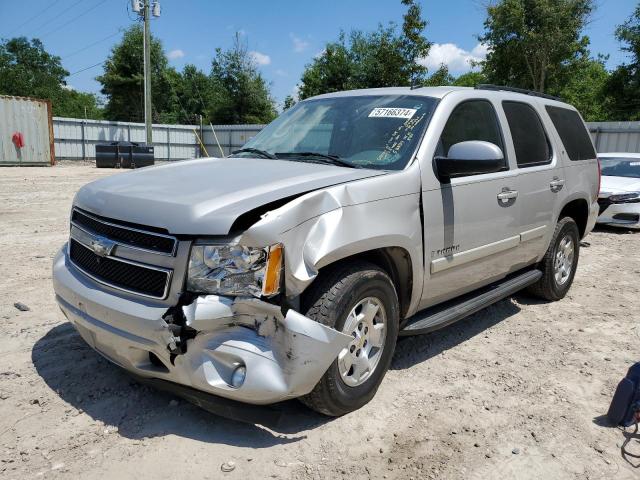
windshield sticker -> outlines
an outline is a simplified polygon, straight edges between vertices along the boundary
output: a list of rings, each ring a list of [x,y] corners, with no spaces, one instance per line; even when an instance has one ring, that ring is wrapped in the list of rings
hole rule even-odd
[[[368,116],[368,117],[373,118],[396,118],[409,119],[413,117],[417,110],[410,108],[389,108],[377,107],[372,110]]]

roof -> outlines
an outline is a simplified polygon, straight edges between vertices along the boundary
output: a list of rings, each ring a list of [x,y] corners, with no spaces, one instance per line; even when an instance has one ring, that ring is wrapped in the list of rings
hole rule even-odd
[[[526,101],[530,102],[535,101],[539,101],[546,105],[554,105],[572,108],[571,106],[559,100],[506,90],[494,89],[477,89],[473,87],[443,86],[437,86],[435,87],[420,87],[416,88],[406,87],[391,87],[349,90],[324,94],[312,97],[306,100],[317,99],[355,96],[378,95],[406,95],[430,97],[440,99],[451,93],[460,93],[467,97],[471,97],[492,98],[500,100],[504,100],[508,99]]]

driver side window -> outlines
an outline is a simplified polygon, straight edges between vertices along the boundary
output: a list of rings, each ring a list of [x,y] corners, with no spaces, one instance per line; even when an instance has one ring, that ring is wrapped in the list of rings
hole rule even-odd
[[[489,101],[483,100],[469,100],[458,105],[451,114],[443,130],[436,152],[436,156],[447,156],[451,146],[459,142],[476,140],[489,142],[495,144],[504,152],[503,138],[498,119],[493,106]],[[505,166],[507,165],[505,157]]]

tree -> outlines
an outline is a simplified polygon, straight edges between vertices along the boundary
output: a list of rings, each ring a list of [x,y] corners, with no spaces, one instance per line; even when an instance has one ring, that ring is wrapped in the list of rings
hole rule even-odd
[[[124,34],[121,42],[113,47],[110,54],[105,63],[103,74],[96,78],[102,85],[101,93],[106,96],[105,117],[111,120],[128,121],[140,121],[144,120],[143,51],[143,28],[139,25],[133,25]],[[151,64],[151,84],[154,120],[159,120],[160,115],[171,111],[171,84],[168,78],[168,62],[160,42],[152,36],[150,48]]]
[[[483,71],[491,83],[520,87],[543,92],[556,81],[565,66],[583,55],[588,45],[588,38],[581,35],[593,8],[593,0],[502,0],[487,8],[488,16],[484,24],[485,32],[479,39],[489,47],[489,52],[483,64]]]
[[[471,71],[461,75],[454,80],[453,83],[454,86],[470,87],[474,87],[480,84],[485,84],[489,82],[483,72],[475,71]]]
[[[283,111],[285,111],[292,107],[297,103],[293,96],[291,95],[287,95],[284,100],[283,105]]]
[[[28,40],[25,36],[0,42],[0,94],[40,98],[51,100],[53,109],[53,114],[57,116],[73,116],[83,118],[86,114],[88,118],[100,118],[101,113],[95,95],[78,92],[67,87],[65,79],[70,73],[62,67],[60,57],[49,54],[44,48],[42,42],[37,39]]]
[[[403,19],[403,24],[400,32],[394,23],[390,23],[386,26],[380,24],[374,32],[351,31],[348,35],[342,31],[337,41],[328,43],[323,51],[311,64],[307,65],[303,73],[299,87],[300,99],[320,94],[350,89],[395,86],[423,85],[427,78],[427,69],[418,61],[428,55],[430,44],[422,34],[427,24],[421,17],[421,7],[413,0],[401,0],[407,9]]]
[[[183,69],[182,73],[178,72],[174,68],[169,68],[166,73],[168,80],[171,85],[169,107],[168,111],[160,114],[161,121],[167,123],[192,124],[197,121],[200,115],[207,119],[207,106],[212,103],[212,97],[211,80],[206,74],[193,65],[187,64]]]
[[[618,41],[622,43],[622,48],[630,57],[630,61],[620,66],[613,71],[605,87],[611,102],[611,114],[615,120],[640,120],[640,3],[626,22],[617,27],[615,34]]]
[[[578,109],[586,121],[604,121],[610,119],[610,99],[607,94],[606,87],[609,76],[604,63],[607,57],[590,58],[587,53],[578,59],[570,63],[565,69],[562,82],[548,92],[560,97]]]
[[[258,71],[255,62],[248,52],[246,44],[241,41],[239,35],[236,35],[234,45],[228,50],[217,49],[212,64],[210,77],[212,90],[215,94],[211,97],[211,104],[208,112],[210,120],[214,123],[241,124],[256,124],[267,123],[274,119],[276,115],[275,107],[267,83]]]
[[[441,66],[432,74],[427,78],[423,84],[425,86],[445,86],[452,85],[455,79],[450,73],[448,68],[446,64],[441,64]]]

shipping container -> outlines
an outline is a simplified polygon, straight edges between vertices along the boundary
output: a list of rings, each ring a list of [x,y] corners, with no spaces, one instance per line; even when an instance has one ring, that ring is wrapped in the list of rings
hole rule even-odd
[[[0,95],[0,166],[31,166],[54,165],[55,160],[52,113],[50,101],[24,97],[6,96]]]

